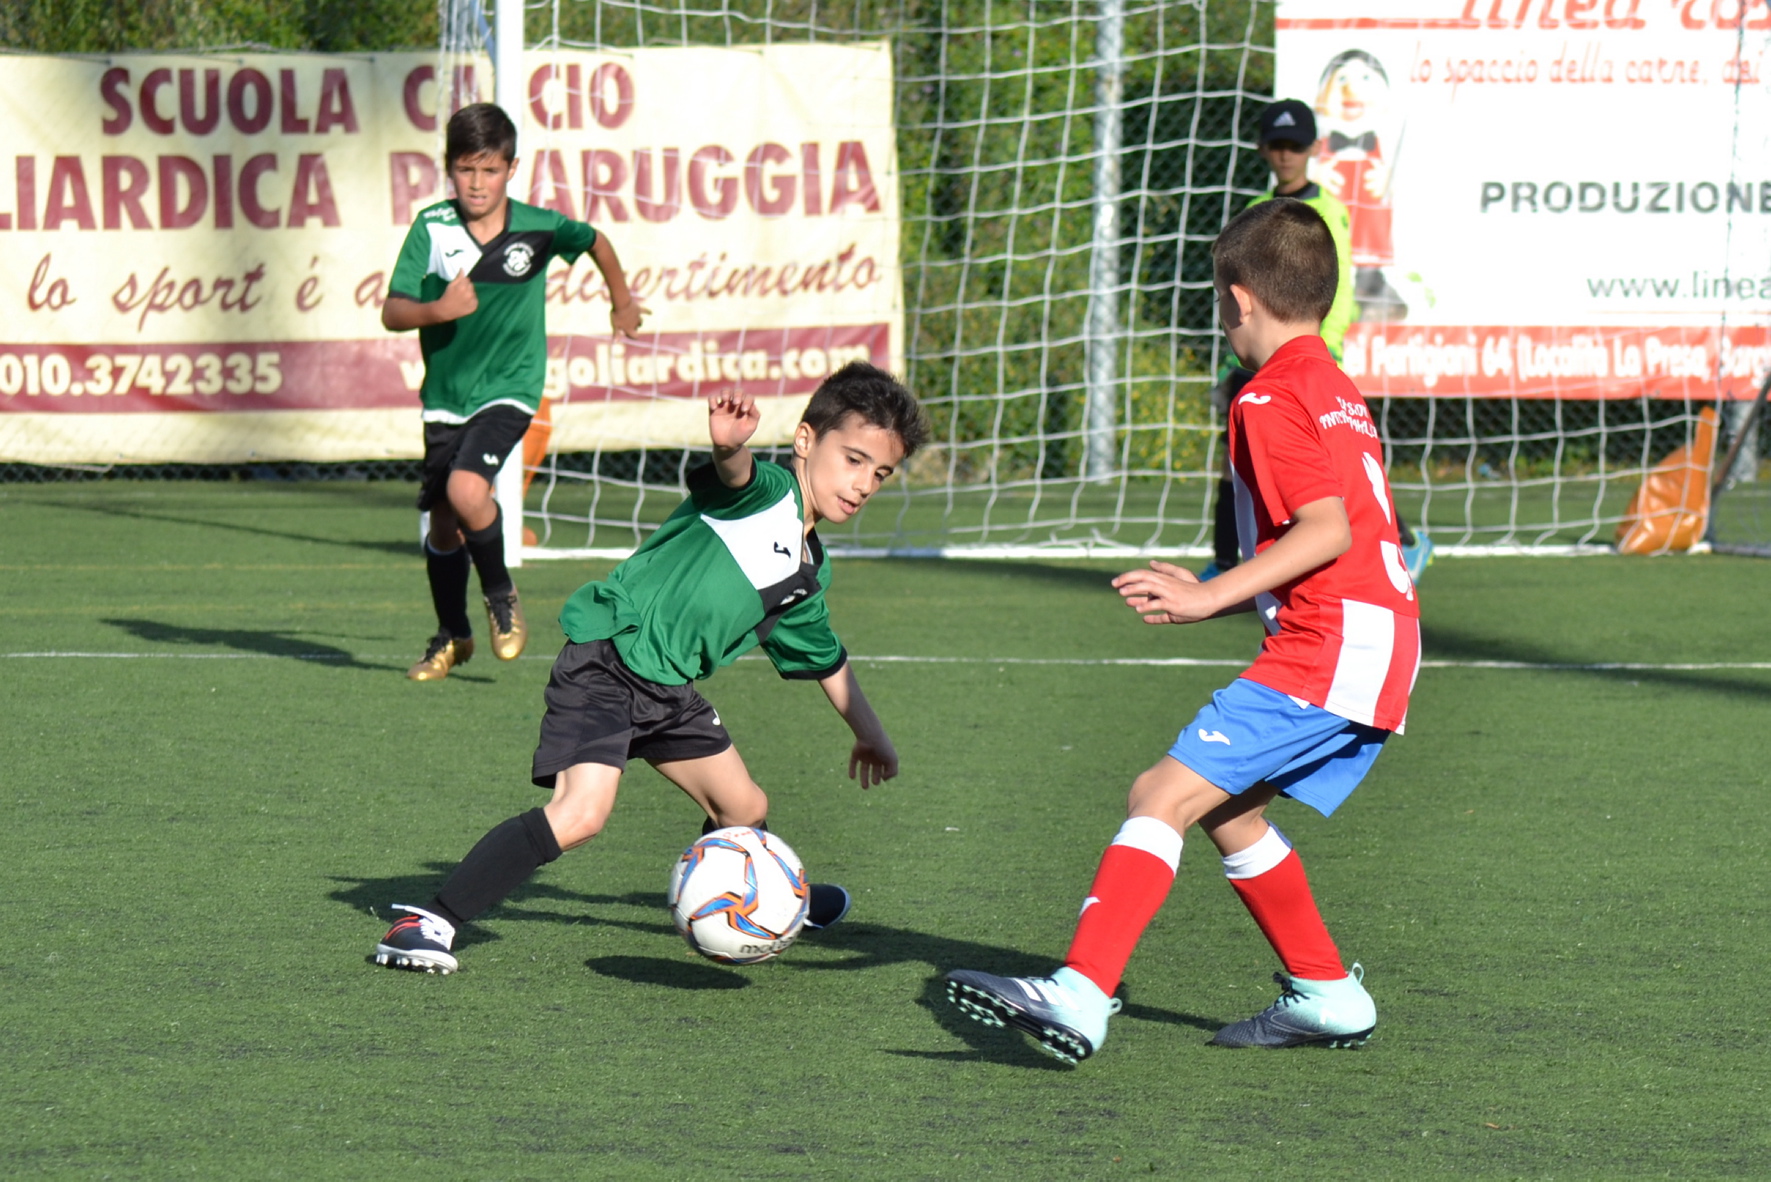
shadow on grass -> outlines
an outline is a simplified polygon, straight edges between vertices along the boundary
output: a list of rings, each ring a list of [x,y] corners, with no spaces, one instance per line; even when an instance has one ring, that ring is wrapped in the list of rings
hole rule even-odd
[[[110,503],[65,500],[54,503],[55,507],[135,520],[188,525],[290,541],[317,543],[386,554],[404,558],[421,559],[422,555],[414,521],[410,537],[403,541],[375,540],[353,540],[236,523],[209,517],[150,510]]]
[[[804,933],[789,957],[763,971],[783,969],[809,973],[849,973],[917,963],[933,970],[914,1001],[945,1031],[966,1044],[967,1050],[932,1052],[886,1048],[883,1053],[904,1057],[959,1061],[984,1060],[1055,1071],[1069,1069],[1042,1054],[1017,1032],[985,1026],[966,1017],[947,1002],[944,972],[966,967],[1007,976],[1043,975],[1051,970],[1051,959],[1011,949],[899,927],[850,920],[826,931]],[[662,892],[636,891],[619,894],[594,894],[531,881],[488,916],[499,924],[533,922],[617,928],[645,935],[675,936]],[[584,965],[596,974],[638,985],[697,991],[742,989],[750,983],[742,971],[684,957],[626,955],[590,958]],[[327,896],[385,919],[389,903],[428,900],[454,864],[432,861],[427,873],[380,878],[332,877],[340,886]],[[1122,1017],[1215,1033],[1226,1021],[1125,1001]],[[458,935],[456,950],[494,942],[502,938],[479,924],[471,924]],[[585,912],[585,908],[626,907],[650,913],[652,919]]]
[[[188,627],[141,619],[103,619],[102,623],[121,629],[142,640],[160,644],[206,647],[219,647],[276,657],[323,663],[349,668],[386,671],[396,666],[362,662],[346,650],[274,630],[212,629]]]
[[[658,986],[684,990],[734,990],[749,987],[749,979],[737,972],[719,967],[711,962],[686,959],[670,960],[657,957],[631,956],[594,957],[585,962],[586,966],[600,975],[623,980],[634,984]]]
[[[1472,634],[1442,625],[1422,623],[1422,656],[1427,660],[1466,660],[1505,661],[1538,664],[1593,665],[1607,663],[1613,658],[1567,653],[1509,638]],[[1771,698],[1771,677],[1745,672],[1640,668],[1571,668],[1554,672],[1615,682],[1646,683],[1675,688],[1760,699]]]
[[[664,896],[661,892],[631,892],[624,894],[596,894],[574,891],[531,879],[485,917],[498,922],[538,922],[571,925],[615,926],[649,934],[676,934],[666,914]],[[457,863],[434,861],[425,864],[426,873],[374,878],[333,875],[329,880],[340,885],[326,896],[357,911],[373,914],[379,921],[391,923],[394,913],[388,909],[395,903],[422,905],[433,897]],[[660,923],[605,919],[577,912],[530,904],[554,902],[586,906],[640,906],[665,917]],[[456,950],[497,941],[503,937],[474,921],[457,933]]]

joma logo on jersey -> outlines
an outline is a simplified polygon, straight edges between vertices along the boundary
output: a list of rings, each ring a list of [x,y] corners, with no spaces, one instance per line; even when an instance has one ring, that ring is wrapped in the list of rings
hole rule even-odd
[[[525,275],[531,270],[534,262],[534,249],[525,243],[515,243],[506,250],[503,265],[504,272],[514,277]]]

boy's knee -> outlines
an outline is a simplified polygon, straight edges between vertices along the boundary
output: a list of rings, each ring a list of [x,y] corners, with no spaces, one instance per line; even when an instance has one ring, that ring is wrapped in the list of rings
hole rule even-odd
[[[721,826],[756,826],[766,823],[769,802],[765,793],[753,783],[748,793],[735,795],[736,799],[717,802],[715,806],[716,814],[713,819]]]
[[[1168,794],[1164,790],[1163,785],[1152,769],[1141,774],[1134,779],[1127,798],[1127,816],[1147,811],[1154,806],[1159,806]]]
[[[479,507],[492,498],[492,485],[477,473],[465,470],[455,470],[450,473],[446,486],[448,499],[457,511]]]
[[[1191,769],[1171,758],[1166,759],[1142,773],[1135,779],[1128,795],[1127,816],[1151,816],[1162,820],[1183,833],[1230,797]]]
[[[556,792],[555,797],[543,810],[562,851],[572,849],[589,841],[600,833],[607,821],[613,801],[592,793]]]
[[[561,850],[569,850],[587,842],[599,834],[606,823],[607,812],[567,807],[555,811],[550,805],[547,810],[548,819]]]

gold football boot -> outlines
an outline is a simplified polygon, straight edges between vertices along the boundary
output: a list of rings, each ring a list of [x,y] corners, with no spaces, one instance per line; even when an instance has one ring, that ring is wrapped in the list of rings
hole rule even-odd
[[[451,669],[470,660],[474,651],[474,642],[471,637],[455,638],[445,631],[439,631],[430,641],[423,658],[407,670],[408,679],[424,681],[445,679]]]
[[[502,661],[514,660],[525,650],[527,635],[526,622],[517,592],[514,587],[507,593],[484,597],[491,631],[491,645],[495,657]]]

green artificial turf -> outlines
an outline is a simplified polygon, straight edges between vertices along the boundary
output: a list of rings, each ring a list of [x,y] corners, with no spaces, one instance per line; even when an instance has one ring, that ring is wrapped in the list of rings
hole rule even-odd
[[[903,775],[866,794],[845,781],[846,733],[815,688],[741,662],[705,687],[773,803],[771,821],[819,878],[847,883],[858,900],[850,921],[766,966],[729,970],[689,955],[661,904],[668,864],[700,825],[695,807],[647,768],[634,769],[606,833],[553,866],[465,935],[458,976],[391,973],[366,963],[394,900],[418,900],[487,827],[542,800],[526,781],[560,601],[606,565],[535,563],[519,574],[536,637],[529,658],[502,666],[484,656],[438,685],[402,678],[432,627],[407,486],[98,484],[0,488],[0,651],[217,655],[231,659],[0,657],[6,822],[0,848],[0,1173],[66,1177],[718,1177],[1041,1178],[1487,1175],[1500,1177],[1763,1176],[1771,1172],[1763,993],[1768,845],[1764,735],[1771,671],[1425,669],[1409,725],[1332,822],[1282,801],[1274,814],[1302,853],[1329,924],[1379,1002],[1379,1033],[1361,1051],[1227,1052],[1204,1045],[1211,1031],[1270,1002],[1273,958],[1195,833],[1174,892],[1130,964],[1126,1008],[1099,1057],[1071,1071],[945,1007],[941,970],[1045,971],[1061,954],[1099,852],[1121,821],[1125,788],[1233,668],[1000,664],[983,658],[1244,657],[1256,641],[1247,618],[1182,629],[1144,627],[1116,601],[1101,564],[840,561],[831,614],[856,657],[957,655],[970,664],[861,663],[861,677],[902,751]],[[1709,558],[1441,561],[1423,581],[1428,659],[1671,664],[1768,660],[1763,561]]]

